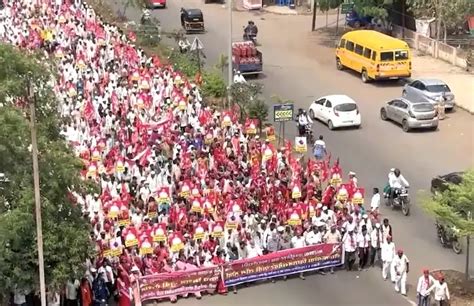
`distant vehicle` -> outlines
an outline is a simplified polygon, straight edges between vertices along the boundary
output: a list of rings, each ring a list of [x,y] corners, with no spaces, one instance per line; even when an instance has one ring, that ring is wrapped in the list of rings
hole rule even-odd
[[[346,14],[345,19],[346,23],[349,27],[356,28],[356,29],[370,24],[373,18],[373,17],[368,16],[364,17],[359,16],[359,14],[354,10],[352,10],[347,13]]]
[[[356,102],[351,98],[345,95],[329,95],[318,99],[311,104],[308,111],[310,117],[321,121],[327,124],[329,129],[332,130],[336,128],[353,126],[358,128],[361,124],[361,116]]]
[[[204,2],[205,4],[214,3],[224,4],[225,2],[225,0],[204,0]]]
[[[424,128],[434,130],[438,129],[438,121],[437,112],[432,104],[427,102],[421,102],[415,103],[403,98],[399,98],[391,101],[381,108],[380,115],[382,120],[391,120],[402,125],[403,131],[408,132],[412,129],[419,128]]]
[[[403,89],[402,96],[407,99],[413,101],[422,101],[429,102],[434,104],[438,103],[440,98],[443,98],[445,103],[445,108],[448,110],[453,110],[455,103],[455,97],[446,83],[440,80],[436,79],[417,79],[410,83],[405,85]]]
[[[232,42],[232,62],[234,71],[239,71],[243,75],[253,75],[257,76],[263,72],[263,59],[262,52],[258,50],[252,41],[246,41],[242,42]]]
[[[373,30],[358,30],[351,31],[343,35],[336,49],[336,66],[339,71],[348,68],[357,72],[361,73],[361,78],[364,83],[370,82],[371,80],[388,79],[395,79],[409,77],[411,76],[411,58],[409,46],[403,41]]]
[[[199,9],[189,9],[181,8],[181,17],[180,15],[181,24],[186,33],[194,32],[195,33],[200,32],[204,32],[205,31],[203,15],[202,11]]]
[[[465,172],[453,172],[451,173],[434,177],[431,182],[431,192],[434,196],[436,194],[444,191],[448,189],[448,184],[453,184],[458,185],[462,183],[462,177],[464,173]]]
[[[166,8],[167,3],[166,0],[146,0],[146,6],[148,9],[165,8]]]

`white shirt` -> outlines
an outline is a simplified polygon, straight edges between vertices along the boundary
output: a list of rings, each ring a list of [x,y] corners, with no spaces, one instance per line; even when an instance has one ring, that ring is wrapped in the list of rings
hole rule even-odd
[[[382,232],[378,229],[376,228],[372,230],[370,235],[371,237],[371,246],[374,248],[381,248],[381,246],[383,241]]]
[[[445,283],[444,281],[442,285],[439,281],[435,281],[435,283],[428,289],[428,293],[434,290],[434,297],[436,301],[447,300],[451,299],[450,298],[449,290],[446,281]]]
[[[344,251],[347,252],[353,252],[356,250],[357,242],[357,238],[355,234],[349,235],[349,233],[346,233],[343,238],[344,247]]]
[[[260,256],[264,255],[263,254],[261,249],[256,243],[254,247],[250,246],[252,245],[247,245],[247,258],[252,258]]]
[[[381,199],[380,194],[376,193],[378,194],[374,194],[372,197],[370,206],[372,210],[374,210],[378,208],[379,208]]]
[[[401,274],[405,273],[407,268],[407,264],[410,262],[404,253],[401,257],[397,255],[394,259],[394,268],[397,273]]]
[[[359,233],[357,237],[357,243],[358,247],[363,248],[367,248],[369,246],[370,240],[370,236],[367,232],[365,235],[361,233]]]
[[[394,259],[395,255],[395,245],[393,242],[387,243],[389,242],[384,242],[383,244],[382,242],[381,253],[381,258],[385,263],[385,261],[390,262]]]
[[[417,287],[417,293],[421,295],[421,296],[425,296],[429,295],[430,292],[428,291],[430,287],[434,284],[435,280],[430,274],[428,277],[428,282],[427,282],[425,277],[423,274],[420,278],[419,276]]]
[[[66,299],[71,300],[76,300],[77,298],[78,289],[80,285],[78,280],[74,280],[74,282],[72,282],[69,280],[68,279],[66,286]]]
[[[389,178],[389,183],[391,188],[396,188],[409,187],[409,185],[408,181],[404,178],[402,174],[401,174],[397,177],[394,175],[390,175]]]
[[[322,236],[320,232],[315,233],[312,231],[306,235],[306,244],[309,245],[313,245],[320,244],[322,241]]]
[[[295,236],[291,238],[291,243],[293,246],[293,248],[298,248],[305,247],[306,245],[305,238],[303,236],[299,237]]]
[[[15,290],[14,299],[14,304],[22,305],[22,304],[26,303],[26,297],[23,293],[16,291]]]

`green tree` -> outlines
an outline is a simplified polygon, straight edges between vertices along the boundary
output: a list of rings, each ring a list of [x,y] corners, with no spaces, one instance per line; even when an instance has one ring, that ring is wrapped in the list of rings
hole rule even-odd
[[[443,192],[435,194],[434,197],[425,197],[423,201],[423,206],[425,210],[436,218],[439,222],[448,226],[453,226],[457,228],[461,237],[467,237],[468,240],[474,233],[474,223],[473,219],[474,209],[474,170],[468,170],[463,176],[462,182],[458,185],[452,184],[448,184],[448,188]],[[466,271],[468,266],[468,260],[467,264]]]
[[[388,13],[385,7],[388,1],[384,0],[354,0],[354,8],[357,13],[362,16],[370,16],[379,19],[384,20],[388,17]]]
[[[328,25],[328,14],[329,10],[338,8],[344,1],[345,0],[322,0],[318,1],[320,11],[322,12],[326,12],[326,28]]]
[[[248,113],[248,107],[252,102],[260,97],[263,91],[263,85],[260,83],[251,82],[253,83],[233,83],[230,87],[230,94],[232,98],[232,103],[236,103],[240,108],[240,120],[243,121],[247,117]]]
[[[436,18],[437,39],[441,39],[441,35],[443,34],[443,39],[446,43],[448,31],[461,26],[466,22],[466,17],[471,16],[474,12],[474,2],[469,0],[454,0],[450,1],[432,0],[406,0],[410,11],[412,11],[416,18]]]
[[[51,122],[57,123],[57,104],[50,86],[51,76],[46,76],[52,67],[51,62],[46,66],[37,60],[36,55],[26,54],[10,46],[0,45],[0,69],[9,73],[0,73],[0,170],[10,182],[0,181],[0,297],[6,297],[15,288],[29,290],[37,290],[39,285],[35,222],[30,131],[29,114],[27,106],[26,91],[28,81],[32,83],[36,96],[37,122],[38,154],[43,224],[45,272],[47,287],[54,290],[64,285],[68,278],[79,276],[84,270],[83,263],[93,252],[93,245],[89,237],[90,223],[82,217],[81,208],[70,201],[69,191],[83,192],[92,188],[81,180],[79,175],[82,168],[82,162],[76,157],[59,134],[57,124],[53,134]]]
[[[203,83],[201,87],[202,93],[204,97],[208,97],[217,98],[221,99],[225,97],[227,92],[226,85],[222,77],[219,72],[215,71],[205,71],[203,74]]]
[[[261,133],[263,124],[265,123],[268,117],[269,110],[268,106],[264,101],[260,99],[257,99],[253,101],[248,105],[248,114],[249,118],[256,119],[260,120],[259,121],[259,130]]]

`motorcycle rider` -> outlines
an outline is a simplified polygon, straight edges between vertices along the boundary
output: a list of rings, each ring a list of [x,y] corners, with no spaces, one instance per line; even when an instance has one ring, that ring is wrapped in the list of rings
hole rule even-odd
[[[301,137],[305,136],[307,126],[312,122],[311,118],[307,115],[306,111],[300,108],[298,112],[297,120],[298,126],[299,136]]]
[[[410,187],[408,182],[403,176],[398,168],[395,168],[393,172],[391,172],[388,174],[390,190],[389,194],[389,198],[392,202],[395,199],[399,190],[404,187],[406,188]]]
[[[244,28],[244,38],[250,40],[254,41],[258,33],[258,29],[257,27],[253,21],[248,21],[248,25]]]

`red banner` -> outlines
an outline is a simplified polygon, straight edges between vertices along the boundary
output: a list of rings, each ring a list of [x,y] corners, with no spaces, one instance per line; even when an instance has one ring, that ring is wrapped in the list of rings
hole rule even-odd
[[[209,290],[213,291],[216,289],[221,270],[217,267],[203,268],[190,271],[182,271],[146,276],[140,278],[140,295],[142,301],[166,298],[173,296],[199,292]]]
[[[320,244],[302,248],[290,249],[273,253],[266,255],[253,258],[240,260],[220,266],[199,269],[174,272],[142,277],[140,280],[140,292],[142,301],[165,298],[180,295],[210,290],[211,292],[215,290],[221,274],[220,270],[224,269],[223,276],[226,286],[231,286],[254,281],[267,279],[271,277],[276,277],[288,275],[325,268],[338,266],[342,264],[343,257],[341,244]]]

